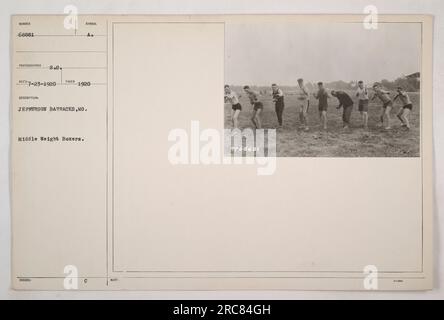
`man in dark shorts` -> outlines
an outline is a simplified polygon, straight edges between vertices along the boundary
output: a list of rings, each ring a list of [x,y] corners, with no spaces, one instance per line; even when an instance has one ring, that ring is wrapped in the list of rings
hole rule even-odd
[[[353,107],[353,101],[350,96],[346,93],[342,91],[338,91],[332,90],[331,95],[335,97],[339,100],[340,105],[336,108],[339,109],[343,106],[343,117],[342,115],[343,123],[343,127],[344,129],[348,129],[350,124],[350,120],[351,114]]]
[[[397,90],[398,94],[397,95],[393,100],[394,103],[397,100],[398,96],[403,104],[402,109],[398,112],[397,116],[401,122],[403,127],[410,129],[409,117],[410,113],[412,110],[413,106],[411,101],[410,98],[406,92],[402,87],[398,87]]]
[[[278,128],[282,128],[283,122],[282,115],[283,117],[284,103],[284,96],[283,91],[276,85],[278,84],[272,84],[272,93],[273,101],[275,104],[275,110],[277,117],[279,126],[278,127]]]
[[[239,102],[239,98],[236,92],[232,91],[229,85],[225,85],[224,88],[224,98],[225,102],[229,102],[232,106],[231,115],[232,123],[234,128],[238,128],[238,119],[240,112],[242,108]]]
[[[256,129],[261,129],[261,113],[263,109],[263,104],[259,99],[259,95],[258,93],[253,91],[250,87],[246,85],[246,86],[243,87],[244,91],[247,93],[250,100],[250,102],[253,107],[253,111],[252,115],[251,120]]]
[[[318,92],[314,93],[314,97],[319,100],[319,104],[318,105],[320,121],[323,126],[323,130],[327,130],[327,117],[328,99],[330,96],[324,86],[322,82],[318,82]]]

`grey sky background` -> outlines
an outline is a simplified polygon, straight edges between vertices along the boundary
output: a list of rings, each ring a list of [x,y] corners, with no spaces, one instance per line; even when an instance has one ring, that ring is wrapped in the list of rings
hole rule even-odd
[[[363,80],[368,83],[384,79],[393,80],[402,75],[420,71],[421,39],[421,25],[417,23],[379,23],[377,30],[366,30],[361,23],[327,23],[323,24],[291,23],[249,23],[247,24],[227,24],[225,31],[225,82],[231,85],[269,85],[274,82],[283,85],[296,85],[297,79],[301,77],[309,81],[323,81],[327,82],[339,80],[347,81],[358,80]]]

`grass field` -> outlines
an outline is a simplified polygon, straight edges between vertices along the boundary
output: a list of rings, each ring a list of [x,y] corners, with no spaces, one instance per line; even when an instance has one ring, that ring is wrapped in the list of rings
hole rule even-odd
[[[368,130],[363,129],[356,99],[352,112],[350,129],[346,130],[342,129],[342,108],[337,111],[338,102],[336,98],[329,98],[328,119],[328,130],[324,131],[320,125],[317,104],[317,100],[311,97],[308,118],[309,131],[299,130],[299,110],[296,104],[296,96],[289,94],[285,95],[285,107],[283,117],[283,128],[277,131],[277,156],[282,157],[418,157],[420,152],[420,134],[419,93],[409,93],[413,105],[413,109],[410,115],[411,130],[404,129],[396,115],[401,107],[399,99],[395,102],[392,112],[392,129],[388,130],[378,127],[382,107],[378,98],[369,104],[369,111]],[[277,118],[271,96],[265,95],[260,98],[264,105],[264,109],[262,113],[262,124],[264,129],[277,127]],[[240,129],[253,127],[250,119],[252,112],[252,108],[245,93],[238,92],[241,96],[240,101],[242,108],[239,118]],[[231,104],[225,104],[225,128],[231,128]]]

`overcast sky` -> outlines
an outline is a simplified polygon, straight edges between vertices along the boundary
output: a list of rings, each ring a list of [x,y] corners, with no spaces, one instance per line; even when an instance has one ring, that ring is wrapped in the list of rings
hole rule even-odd
[[[328,82],[337,80],[350,81],[363,80],[367,82],[379,81],[383,79],[393,80],[401,75],[420,71],[421,31],[421,25],[416,23],[379,23],[378,30],[367,30],[359,23],[302,24],[298,23],[250,23],[246,24],[226,24],[225,43],[225,80],[227,84],[238,85],[250,84],[255,85],[269,85],[273,82],[283,85],[295,85],[297,79],[301,77],[310,81],[323,81]]]

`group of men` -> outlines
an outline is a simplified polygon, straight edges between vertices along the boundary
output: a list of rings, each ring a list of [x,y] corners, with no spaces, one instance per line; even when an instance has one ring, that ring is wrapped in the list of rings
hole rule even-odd
[[[399,98],[402,103],[402,107],[397,115],[403,127],[410,129],[409,115],[412,109],[412,103],[406,91],[401,87],[397,87],[397,94],[392,100],[389,92],[383,89],[379,83],[374,83],[373,88],[374,94],[372,98],[369,98],[369,92],[363,81],[359,81],[355,95],[358,100],[358,107],[364,128],[368,129],[368,110],[369,102],[377,98],[382,102],[382,112],[380,116],[381,126],[390,131],[392,121],[390,113],[393,107],[393,103]],[[339,103],[337,109],[343,108],[343,115],[342,117],[344,129],[348,129],[350,125],[350,120],[354,103],[352,98],[345,91],[333,90],[329,93],[322,82],[317,82],[318,90],[313,95],[318,101],[318,107],[320,123],[324,130],[327,130],[327,119],[328,99],[334,97],[338,99]],[[303,79],[298,79],[298,85],[296,89],[297,106],[299,110],[299,114],[300,128],[306,131],[309,130],[307,115],[310,105],[310,93],[305,85]],[[242,88],[248,96],[253,109],[251,118],[254,128],[262,128],[261,116],[264,106],[259,94],[246,85]],[[229,102],[232,106],[231,116],[232,122],[234,128],[239,128],[239,122],[238,118],[242,108],[239,102],[239,95],[231,89],[229,85],[225,85],[224,89],[225,93],[225,102]],[[278,123],[278,129],[282,127],[283,123],[284,99],[284,93],[276,84],[272,84],[272,98],[275,105],[275,110]],[[386,120],[385,127],[383,121]]]

